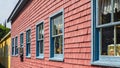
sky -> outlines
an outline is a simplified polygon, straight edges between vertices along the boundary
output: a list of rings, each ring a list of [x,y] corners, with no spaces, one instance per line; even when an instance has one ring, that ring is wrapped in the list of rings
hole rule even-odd
[[[4,22],[6,18],[7,19],[8,18],[14,8],[18,1],[19,0],[0,0],[0,23]]]

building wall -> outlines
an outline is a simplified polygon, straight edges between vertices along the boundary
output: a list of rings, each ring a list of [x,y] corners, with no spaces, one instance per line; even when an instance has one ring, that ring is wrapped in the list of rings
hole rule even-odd
[[[0,63],[7,68],[10,68],[10,50],[11,42],[11,38],[10,34],[8,35],[1,41],[0,42]]]
[[[12,37],[18,36],[18,45],[20,45],[20,33],[23,32],[24,34],[24,62],[20,62],[20,57],[18,56],[12,56],[11,61],[11,68],[100,68],[97,66],[93,66],[89,63],[91,63],[91,0],[31,0],[27,5],[22,11],[17,19],[13,22],[12,27],[12,32],[11,30]],[[62,9],[63,9],[64,9],[64,26],[65,24],[64,30],[65,34],[64,39],[65,39],[64,44],[64,60],[63,62],[51,61],[49,59],[49,53],[50,55],[49,48],[49,16]],[[35,27],[37,22],[44,20],[44,35],[45,33],[44,40],[44,59],[36,59],[36,31]],[[26,53],[26,37],[25,32],[27,28],[31,28],[31,38],[32,36],[31,43],[31,58],[29,58],[29,59],[25,57]]]

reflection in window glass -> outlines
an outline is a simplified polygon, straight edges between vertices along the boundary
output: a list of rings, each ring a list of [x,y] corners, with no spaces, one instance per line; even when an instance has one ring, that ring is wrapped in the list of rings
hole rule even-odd
[[[119,21],[120,21],[120,0],[114,0],[114,22]]]
[[[38,36],[39,38],[37,39],[42,39],[43,37],[43,25],[39,25],[38,28]]]
[[[99,24],[101,24],[110,23],[111,21],[111,12],[112,14],[111,1],[109,0],[99,0]]]
[[[54,18],[53,22],[54,20],[53,25],[53,35],[57,35],[62,33],[62,16],[59,16],[55,18]]]
[[[62,40],[62,36],[57,36],[59,37],[55,37],[54,40],[55,53],[56,54],[62,54],[63,50],[62,49],[63,45],[61,44],[63,43]]]

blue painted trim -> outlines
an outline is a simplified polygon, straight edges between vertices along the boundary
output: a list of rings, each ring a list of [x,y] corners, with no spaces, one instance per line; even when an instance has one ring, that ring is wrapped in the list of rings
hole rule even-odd
[[[50,14],[49,21],[50,21],[49,24],[49,34],[50,46],[49,51],[50,49],[49,53],[50,52],[49,56],[49,60],[62,61],[64,61],[64,9],[62,9],[60,10],[55,13],[51,15]],[[53,44],[52,31],[51,33],[52,29],[52,22],[51,24],[52,20],[51,19],[56,16],[60,14],[62,13],[62,17],[63,21],[62,20],[63,24],[63,52],[62,56],[60,55],[55,56],[54,51],[54,46],[50,45]]]
[[[41,22],[37,22],[36,25],[36,59],[44,59],[44,36],[43,39],[43,54],[39,53],[39,49],[40,51],[38,44],[38,27],[37,29],[38,25],[43,24],[43,31],[45,27],[44,26],[44,21],[39,21]]]
[[[98,38],[99,36],[99,34],[97,33],[99,33],[97,29],[96,31],[96,21],[97,23],[96,18],[97,14],[96,16],[96,11],[93,10],[96,10],[96,0],[91,0],[92,12],[91,16],[92,20],[91,25],[91,63],[97,60],[99,60],[99,45],[99,41],[97,41],[95,40],[100,38]],[[97,44],[98,46],[96,46]]]

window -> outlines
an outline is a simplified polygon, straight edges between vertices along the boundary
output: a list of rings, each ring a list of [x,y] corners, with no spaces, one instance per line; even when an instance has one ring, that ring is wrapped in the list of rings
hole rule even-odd
[[[24,34],[22,32],[20,35],[20,53],[19,51],[21,57],[22,55],[23,57],[24,51]]]
[[[30,29],[26,31],[26,56],[29,57],[30,57],[30,50],[31,42],[30,44],[31,38],[30,33],[31,35],[31,30]]]
[[[39,58],[43,58],[44,48],[44,27],[43,22],[40,22],[36,27],[36,38],[37,42],[36,40],[37,43],[36,46],[37,44],[36,49],[36,57]]]
[[[93,0],[93,10],[92,31],[93,29],[92,36],[92,46],[93,44],[92,49],[92,63],[96,65],[102,65],[107,66],[120,67],[119,62],[120,64],[120,37],[119,39],[120,35],[120,0]],[[94,11],[95,10],[97,11]]]
[[[12,55],[16,54],[15,53],[14,47],[15,48],[14,42],[14,38],[12,38]]]
[[[64,49],[63,51],[64,47],[64,23],[63,19],[64,21],[63,14],[63,10],[59,11],[59,12],[55,14],[50,17],[50,60],[51,60],[63,61],[64,55],[64,51],[63,53]]]
[[[18,55],[18,37],[15,37],[15,55]]]
[[[24,43],[23,40],[24,42],[24,36],[22,32],[20,35],[20,47],[23,47]]]

